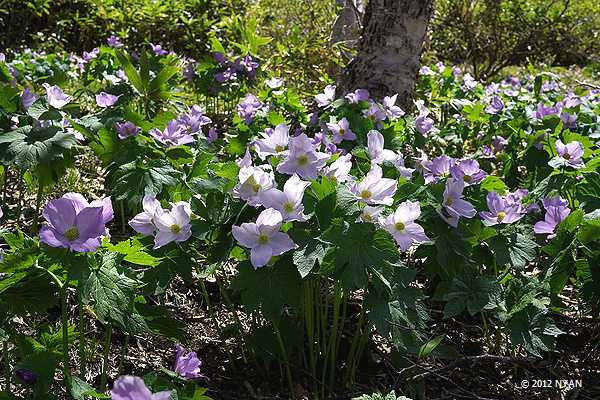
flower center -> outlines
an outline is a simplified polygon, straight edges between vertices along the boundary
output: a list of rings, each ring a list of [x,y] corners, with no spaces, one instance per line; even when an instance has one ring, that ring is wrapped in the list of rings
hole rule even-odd
[[[371,222],[373,219],[372,215],[367,213],[363,213],[361,216],[363,220],[367,222]]]
[[[368,199],[371,198],[372,194],[369,190],[365,189],[360,193],[360,197],[364,199]]]
[[[497,215],[497,220],[498,222],[502,222],[506,216],[506,213],[504,212],[499,212]]]
[[[472,177],[469,175],[464,175],[463,180],[466,182],[470,182],[472,181]]]
[[[283,146],[278,144],[278,145],[275,146],[275,151],[278,153],[283,151],[284,149],[284,147]]]
[[[73,241],[79,238],[80,234],[80,233],[77,227],[73,226],[68,228],[67,228],[64,233],[64,235],[69,241]]]
[[[289,202],[288,202],[283,205],[283,209],[286,213],[290,213],[294,210],[294,206]]]
[[[264,245],[268,244],[269,240],[269,237],[265,234],[260,234],[258,238],[258,243],[262,245]]]
[[[395,222],[395,226],[396,230],[401,231],[403,231],[405,228],[405,224],[401,222],[397,222],[396,224]]]
[[[254,193],[258,193],[260,191],[261,187],[258,183],[256,183],[252,185],[252,189]]]
[[[170,230],[173,234],[177,234],[180,233],[181,229],[181,227],[177,224],[173,224],[172,226],[171,224]]]
[[[344,136],[345,134],[345,130],[344,128],[340,128],[339,132],[340,136]]]
[[[447,198],[444,204],[447,206],[451,206],[453,204],[453,200],[452,198],[448,198],[448,200]]]
[[[307,164],[308,162],[308,157],[306,155],[302,155],[297,158],[297,162],[299,166],[303,166]]]
[[[572,156],[568,153],[564,153],[562,156],[564,159],[569,160],[571,157]]]

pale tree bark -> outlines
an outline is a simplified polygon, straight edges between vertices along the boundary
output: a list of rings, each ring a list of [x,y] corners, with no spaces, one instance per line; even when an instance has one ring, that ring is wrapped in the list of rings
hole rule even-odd
[[[349,92],[359,88],[368,89],[374,99],[378,99],[398,93],[398,102],[401,107],[408,110],[412,108],[412,99],[416,77],[420,66],[420,59],[429,21],[433,8],[433,0],[369,0],[365,12],[362,36],[359,43],[357,55],[350,63],[342,75],[337,89],[340,94]]]

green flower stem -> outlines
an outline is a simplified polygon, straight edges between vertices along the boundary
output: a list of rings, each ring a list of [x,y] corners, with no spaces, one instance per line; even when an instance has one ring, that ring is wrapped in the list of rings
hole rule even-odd
[[[33,220],[33,231],[34,233],[38,231],[39,218],[39,214],[44,190],[44,186],[41,183],[38,177],[38,186],[36,198],[35,212]]]
[[[109,358],[111,346],[112,334],[112,324],[108,323],[106,327],[105,336],[105,340],[103,354],[103,359],[101,371],[100,390],[105,390],[107,382],[107,367],[109,362]]]
[[[277,325],[277,323],[273,322],[275,332],[280,349],[281,350],[286,372],[286,376],[290,392],[290,398],[294,398],[294,386],[290,367],[287,354],[283,340]]]
[[[69,352],[68,322],[68,277],[67,280],[62,284],[60,288],[61,310],[62,338],[63,362],[63,367],[64,383],[66,392],[69,397],[70,385],[69,383],[70,379]]]
[[[239,329],[240,335],[241,343],[240,347],[241,353],[244,363],[247,363],[247,360],[245,352],[246,345],[244,329],[240,319],[235,308],[222,283],[220,278],[216,275],[216,281],[219,287],[221,294],[223,297],[227,306],[232,312],[236,323]]]
[[[11,372],[9,354],[9,342],[4,340],[3,345],[3,349],[2,351],[4,364],[5,384],[5,388],[7,393],[11,393],[10,383],[11,381]]]
[[[84,311],[84,307],[83,300],[81,294],[78,294],[77,298],[78,298],[79,324],[79,346],[80,368],[80,374],[83,380],[85,376],[86,370],[86,349],[85,328]]]
[[[126,333],[124,344],[121,351],[120,359],[118,369],[118,375],[121,375],[123,371],[123,367],[125,358],[127,356],[129,345],[130,339],[130,335]]]
[[[314,316],[313,293],[313,286],[311,280],[307,280],[304,284],[305,314],[305,322],[309,353],[309,359],[311,375],[312,379],[316,379],[316,360],[317,356],[315,353],[315,335]]]

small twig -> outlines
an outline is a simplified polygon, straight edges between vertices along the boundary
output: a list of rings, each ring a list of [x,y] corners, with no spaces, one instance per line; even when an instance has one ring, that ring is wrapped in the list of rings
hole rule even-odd
[[[575,79],[575,80],[580,86],[584,86],[589,87],[593,89],[600,89],[600,86],[592,84],[592,83],[585,82]]]
[[[406,380],[410,381],[421,380],[431,375],[437,375],[444,371],[451,370],[464,365],[469,364],[481,363],[488,362],[510,364],[530,364],[538,360],[534,358],[520,358],[496,355],[484,354],[484,355],[464,357],[453,362],[441,368],[434,370],[428,370],[428,371],[411,377]]]

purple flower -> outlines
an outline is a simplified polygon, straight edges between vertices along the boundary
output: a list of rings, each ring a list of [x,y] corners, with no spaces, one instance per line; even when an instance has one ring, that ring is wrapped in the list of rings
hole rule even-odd
[[[369,100],[370,96],[368,90],[364,89],[356,89],[353,93],[348,93],[345,97],[349,102],[350,103],[355,104],[360,102],[361,101],[365,101]]]
[[[256,207],[261,205],[261,196],[262,192],[270,189],[275,186],[275,179],[271,171],[267,172],[262,167],[242,166],[238,174],[239,183],[234,188],[232,192],[234,197],[243,199],[250,205]]]
[[[208,142],[211,143],[217,140],[218,138],[218,132],[216,128],[215,127],[211,127],[208,131],[207,138]]]
[[[562,112],[560,116],[560,118],[564,125],[568,128],[572,129],[576,128],[577,124],[577,115],[576,113],[570,114],[566,112]]]
[[[237,79],[237,74],[236,69],[232,66],[231,66],[222,71],[216,73],[214,77],[215,79],[218,83],[222,83],[235,80]]]
[[[551,239],[556,236],[555,232],[558,225],[570,214],[571,210],[567,207],[563,205],[559,205],[557,206],[553,206],[545,207],[546,209],[544,220],[537,222],[534,226],[534,232],[538,234],[548,234],[547,238]]]
[[[377,164],[372,164],[369,173],[359,182],[354,182],[350,187],[350,191],[355,195],[358,200],[370,205],[391,205],[393,202],[393,197],[397,188],[397,184],[396,180],[384,178],[382,170]]]
[[[324,92],[315,96],[315,99],[317,103],[318,107],[325,107],[333,102],[334,98],[335,98],[336,86],[334,85],[327,85],[324,90]]]
[[[445,178],[450,176],[451,170],[455,165],[456,161],[452,158],[445,155],[440,156],[436,157],[431,161],[427,161],[424,165],[426,169],[424,175],[425,183],[439,182],[440,178]]]
[[[349,174],[352,167],[352,154],[347,154],[345,155],[340,155],[332,164],[325,168],[324,175],[334,179],[338,182],[345,182],[352,178]]]
[[[388,149],[384,149],[384,137],[380,132],[375,130],[370,130],[367,135],[367,149],[372,163],[378,164],[385,161],[394,161],[398,156],[396,153]]]
[[[582,103],[580,98],[575,94],[573,93],[569,93],[563,100],[563,107],[566,109],[571,109],[576,107]]]
[[[253,120],[257,112],[261,109],[262,105],[261,101],[253,94],[248,94],[238,106],[238,115],[243,118],[246,124],[250,124]]]
[[[471,218],[475,216],[477,212],[471,203],[463,199],[464,181],[450,178],[446,182],[445,189],[443,195],[443,209],[441,213],[442,218],[452,226],[457,228],[459,219],[461,217]]]
[[[28,385],[32,385],[38,380],[38,376],[35,372],[30,370],[26,368],[15,368],[15,375],[23,382]]]
[[[508,143],[508,141],[504,138],[500,136],[494,136],[492,139],[491,143],[494,153],[498,153],[504,150],[504,149]]]
[[[228,64],[229,62],[229,61],[226,55],[222,53],[218,52],[215,52],[214,51],[213,56],[215,60],[219,65],[224,66]]]
[[[423,136],[427,136],[429,132],[430,132],[434,125],[434,123],[433,119],[429,118],[427,114],[421,114],[416,118],[415,122],[417,131],[423,135]]]
[[[487,176],[487,173],[480,168],[479,164],[476,160],[468,159],[466,160],[462,160],[460,161],[450,168],[450,170],[452,177],[458,180],[463,180],[466,186],[478,184]]]
[[[542,199],[542,203],[545,209],[551,208],[552,207],[558,207],[563,208],[568,207],[568,201],[564,199],[559,196],[555,196],[553,197],[549,197]]]
[[[20,97],[21,97],[21,101],[25,110],[28,110],[31,106],[39,97],[34,93],[27,87],[26,87],[22,93]]]
[[[182,72],[182,76],[189,82],[192,82],[195,76],[196,76],[196,72],[195,70],[197,63],[195,60],[190,58],[191,59],[187,59],[185,66]]]
[[[264,266],[269,262],[272,257],[280,255],[290,250],[297,248],[297,246],[286,233],[280,232],[280,228],[283,220],[281,213],[274,209],[270,208],[261,212],[255,223],[244,223],[239,226],[232,226],[232,233],[235,239],[243,246],[251,249],[251,263],[256,269]]]
[[[555,145],[558,155],[549,161],[548,164],[554,168],[557,168],[563,166],[569,166],[577,169],[583,167],[584,163],[582,159],[584,152],[584,147],[579,141],[573,141],[565,145],[560,139],[556,139]]]
[[[133,219],[129,221],[129,225],[137,232],[147,236],[154,236],[157,228],[154,222],[155,215],[160,214],[164,212],[159,201],[152,196],[145,195],[142,202],[143,208],[143,212],[136,215]]]
[[[120,39],[114,35],[112,35],[107,39],[107,43],[110,47],[119,48],[120,48],[124,46]]]
[[[143,379],[135,376],[122,376],[116,380],[110,393],[112,400],[169,400],[172,391],[164,391],[153,394],[152,393],[145,384]]]
[[[370,223],[377,224],[379,216],[384,210],[384,206],[368,206],[368,205],[362,208],[361,214],[358,218],[357,221]]]
[[[382,105],[379,104],[374,101],[369,100],[369,107],[365,110],[362,111],[363,117],[372,119],[375,122],[379,122],[385,120],[387,116],[385,110]]]
[[[274,128],[272,132],[266,131],[260,133],[262,138],[255,141],[255,148],[260,158],[264,160],[267,156],[272,155],[278,156],[279,155],[287,155],[287,149],[290,138],[289,132],[289,128],[285,123],[281,123]]]
[[[538,103],[537,108],[534,114],[535,118],[539,120],[543,120],[546,116],[554,115],[558,115],[559,111],[557,107],[550,106],[546,106],[543,102],[539,102],[541,103]]]
[[[202,108],[198,105],[194,105],[189,109],[188,113],[180,115],[177,121],[180,127],[181,127],[189,134],[195,134],[201,130],[201,127],[209,124],[213,121],[209,117],[205,116]]]
[[[117,132],[119,139],[123,140],[130,137],[137,135],[141,130],[133,123],[129,121],[125,121],[120,123],[119,122],[115,124],[115,128]]]
[[[429,239],[420,225],[414,222],[421,215],[420,204],[416,202],[407,201],[400,204],[394,213],[385,218],[380,218],[379,222],[382,228],[389,232],[392,235],[402,251],[407,251],[413,244],[427,242]]]
[[[489,114],[494,115],[499,113],[503,110],[505,105],[504,104],[503,100],[499,97],[498,96],[494,96],[485,111]]]
[[[99,107],[106,108],[110,107],[116,104],[118,100],[121,95],[113,95],[105,92],[101,92],[95,96],[96,102]]]
[[[426,66],[422,66],[419,71],[419,74],[422,75],[428,76],[429,75],[433,75],[434,73],[434,72],[430,67]]]
[[[53,107],[57,109],[60,109],[70,102],[72,98],[64,93],[58,86],[51,86],[47,83],[43,85],[46,90],[48,103]]]
[[[455,79],[459,78],[462,73],[461,68],[457,66],[453,66],[452,69],[452,73]]]
[[[199,378],[203,376],[200,372],[201,361],[199,359],[196,352],[188,351],[181,346],[177,345],[176,347],[176,351],[175,372],[181,376],[186,379],[195,379]]]
[[[351,140],[356,140],[356,136],[354,132],[352,132],[349,125],[349,121],[344,117],[339,121],[335,123],[327,123],[327,128],[334,134],[332,139],[333,143],[339,144],[344,140],[353,141]]]
[[[82,57],[83,59],[86,63],[97,57],[100,52],[99,48],[95,48],[88,52],[83,51],[83,55]]]
[[[5,54],[0,52],[0,62],[4,62],[2,63],[6,62],[6,58]]]
[[[500,92],[500,85],[497,83],[491,83],[485,87],[485,93],[488,97],[489,96],[501,93]]]
[[[523,214],[520,204],[509,203],[503,198],[495,192],[489,192],[486,198],[487,204],[490,211],[479,212],[483,220],[484,224],[490,226],[498,224],[509,224],[517,221],[522,218]]]
[[[261,192],[260,197],[262,205],[266,208],[272,208],[280,212],[284,221],[305,221],[306,217],[304,214],[304,207],[302,203],[305,189],[310,186],[310,182],[303,181],[295,174],[285,182],[283,191],[273,188]]]
[[[156,44],[150,43],[150,45],[155,55],[159,56],[163,56],[168,54],[168,51],[162,48],[163,47],[159,44]]]
[[[265,81],[265,85],[271,89],[277,89],[281,87],[283,85],[284,81],[282,78],[275,77],[271,77]]]
[[[172,242],[183,242],[187,240],[191,237],[191,232],[190,217],[191,211],[189,203],[179,202],[172,205],[171,210],[162,210],[162,208],[156,210],[153,220],[156,227],[156,231],[154,243],[154,249],[162,247]]]
[[[48,224],[42,227],[39,234],[42,242],[52,247],[66,248],[78,252],[86,252],[95,251],[101,244],[101,238],[107,234],[106,223],[113,219],[113,211],[110,197],[88,203],[82,195],[77,193],[67,193],[63,197],[50,201],[46,206],[42,214]]]
[[[476,88],[478,83],[472,76],[472,75],[468,73],[466,74],[465,74],[463,78],[463,82],[464,88],[468,91],[470,91]]]
[[[153,138],[165,145],[170,146],[176,146],[191,143],[195,141],[194,137],[188,133],[184,126],[182,126],[175,120],[167,122],[167,126],[163,132],[159,129],[153,129],[148,132]]]
[[[326,161],[331,157],[327,154],[318,152],[310,139],[304,133],[296,137],[291,138],[289,142],[289,152],[287,156],[277,167],[277,171],[281,173],[290,175],[297,174],[302,178],[308,180],[316,179],[320,171],[325,165]]]
[[[383,99],[383,104],[385,111],[387,117],[391,120],[399,118],[405,115],[405,113],[400,107],[395,105],[396,103],[398,94],[391,96],[385,96]]]

